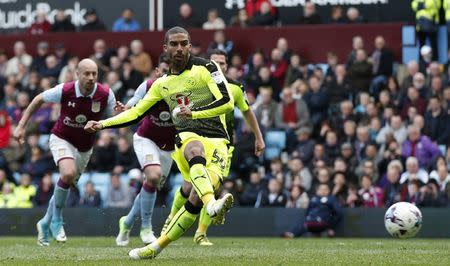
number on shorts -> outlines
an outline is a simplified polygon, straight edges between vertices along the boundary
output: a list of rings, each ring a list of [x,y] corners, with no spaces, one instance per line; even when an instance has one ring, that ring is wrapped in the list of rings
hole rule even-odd
[[[222,171],[225,167],[225,160],[222,158],[221,158],[217,149],[215,149],[212,156],[213,156],[213,160],[211,161],[213,164],[217,164],[221,167]]]

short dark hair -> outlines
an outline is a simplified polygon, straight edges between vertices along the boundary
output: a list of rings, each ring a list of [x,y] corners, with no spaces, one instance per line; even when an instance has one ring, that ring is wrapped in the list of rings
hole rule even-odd
[[[162,53],[159,57],[158,61],[158,65],[162,63],[170,64],[170,61],[168,55],[166,53]]]
[[[170,28],[165,34],[164,43],[167,44],[168,42],[169,36],[175,34],[180,34],[178,33],[186,34],[188,36],[189,42],[191,41],[190,36],[187,30],[181,27],[177,26]]]
[[[221,55],[225,56],[225,59],[227,63],[228,61],[228,54],[224,51],[220,49],[214,49],[210,51],[208,55],[209,55],[209,57],[210,59],[212,55]]]

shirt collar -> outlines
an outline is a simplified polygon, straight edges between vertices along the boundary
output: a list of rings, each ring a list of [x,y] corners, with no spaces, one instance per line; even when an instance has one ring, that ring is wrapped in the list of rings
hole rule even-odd
[[[75,83],[75,90],[76,96],[77,98],[81,97],[85,97],[81,92],[79,88],[79,83],[77,80]],[[97,89],[97,83],[95,83],[94,88],[94,89],[91,94],[90,93],[87,97],[93,98],[94,95]]]

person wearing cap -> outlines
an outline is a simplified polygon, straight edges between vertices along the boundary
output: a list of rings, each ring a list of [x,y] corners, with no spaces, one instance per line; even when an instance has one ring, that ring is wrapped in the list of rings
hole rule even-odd
[[[312,158],[315,141],[310,137],[312,132],[310,127],[301,127],[296,131],[297,139],[297,145],[294,151],[295,155],[297,156],[307,165],[309,164]]]
[[[433,60],[433,56],[434,52],[430,46],[426,45],[423,45],[420,50],[419,67],[419,71],[422,73],[427,73],[427,69],[428,69]]]
[[[424,46],[428,37],[431,43],[431,47],[433,51],[437,51],[437,25],[439,22],[439,10],[441,7],[441,1],[435,0],[413,0],[411,3],[412,10],[415,12],[416,20],[416,29],[420,47]],[[434,53],[433,57],[437,60],[437,53]]]
[[[106,27],[104,23],[99,19],[97,13],[95,9],[88,9],[85,14],[84,19],[85,17],[86,24],[81,27],[81,31],[106,31]]]
[[[141,30],[141,27],[139,23],[134,17],[134,11],[130,8],[125,8],[122,13],[122,16],[115,21],[113,25],[112,30],[114,32],[133,32]]]

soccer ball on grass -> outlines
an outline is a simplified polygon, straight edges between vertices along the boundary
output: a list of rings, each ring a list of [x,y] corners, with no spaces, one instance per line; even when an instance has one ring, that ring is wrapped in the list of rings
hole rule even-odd
[[[384,221],[386,230],[394,237],[399,238],[410,238],[415,236],[419,232],[422,225],[422,215],[420,210],[414,205],[410,203],[406,202],[398,202],[390,207],[385,214]]]

